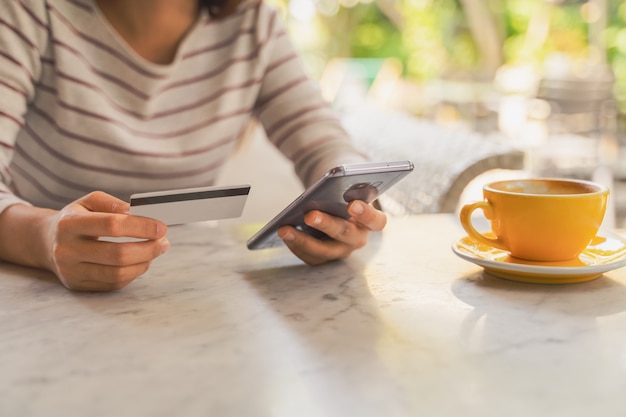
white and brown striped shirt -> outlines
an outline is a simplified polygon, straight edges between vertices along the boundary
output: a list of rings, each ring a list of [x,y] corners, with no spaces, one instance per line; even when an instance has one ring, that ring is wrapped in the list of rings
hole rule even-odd
[[[41,207],[59,208],[92,190],[102,190],[127,200],[132,192],[211,185],[244,127],[254,116],[260,120],[271,142],[293,162],[297,175],[308,185],[331,165],[341,162],[356,162],[365,159],[354,148],[331,109],[323,100],[316,85],[308,78],[275,10],[258,0],[245,0],[234,15],[218,21],[204,13],[178,49],[174,63],[159,65],[144,60],[128,46],[109,24],[93,0],[3,0],[0,4],[0,200],[0,211],[17,202],[28,202]]]

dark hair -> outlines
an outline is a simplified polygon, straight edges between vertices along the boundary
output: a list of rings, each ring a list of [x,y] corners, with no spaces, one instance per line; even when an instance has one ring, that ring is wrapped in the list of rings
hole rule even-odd
[[[236,8],[239,3],[239,0],[198,0],[201,9],[206,9],[211,16],[220,18],[227,16],[233,12]]]

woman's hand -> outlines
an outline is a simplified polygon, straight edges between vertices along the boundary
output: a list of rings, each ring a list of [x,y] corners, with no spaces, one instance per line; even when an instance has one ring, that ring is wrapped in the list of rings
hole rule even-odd
[[[165,237],[167,229],[166,225],[156,220],[129,215],[129,204],[103,192],[94,192],[70,204],[49,218],[47,243],[49,267],[68,289],[80,291],[108,291],[122,288],[147,271],[151,262],[169,248],[169,243]],[[132,238],[141,240],[129,242],[115,242],[100,240],[101,237]]]
[[[350,203],[347,208],[350,218],[346,220],[315,210],[308,212],[305,216],[305,223],[309,226],[322,231],[332,239],[325,240],[317,239],[291,226],[285,226],[279,229],[278,236],[283,239],[286,244],[293,253],[309,265],[319,265],[334,260],[346,258],[355,250],[365,246],[370,231],[380,231],[385,227],[387,219],[383,212],[362,201],[356,200]]]

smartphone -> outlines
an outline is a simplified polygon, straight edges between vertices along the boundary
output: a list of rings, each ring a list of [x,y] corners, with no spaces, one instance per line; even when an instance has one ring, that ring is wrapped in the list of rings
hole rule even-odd
[[[361,200],[369,203],[376,199],[413,170],[414,166],[411,161],[386,162],[342,165],[332,168],[321,178],[307,189],[247,241],[247,248],[253,250],[277,247],[283,244],[283,240],[277,236],[278,229],[285,225],[291,225],[319,239],[327,239],[329,236],[304,224],[304,215],[311,210],[319,210],[338,217],[348,218],[347,207],[348,203],[354,200]]]

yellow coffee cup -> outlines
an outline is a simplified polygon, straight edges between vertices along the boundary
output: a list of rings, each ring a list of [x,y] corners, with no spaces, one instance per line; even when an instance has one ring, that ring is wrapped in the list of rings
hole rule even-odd
[[[464,205],[460,212],[460,220],[465,231],[478,242],[507,251],[516,258],[534,261],[563,261],[576,258],[587,246],[596,234],[604,218],[609,194],[608,187],[594,182],[570,179],[550,179],[534,178],[491,182],[483,187],[484,200]],[[479,232],[472,223],[472,213],[478,209],[482,209],[484,215],[490,222],[494,238]]]

